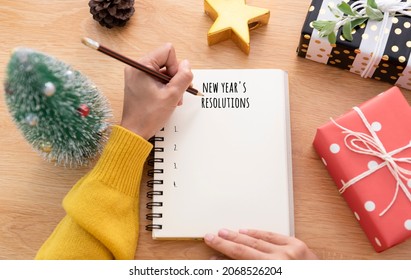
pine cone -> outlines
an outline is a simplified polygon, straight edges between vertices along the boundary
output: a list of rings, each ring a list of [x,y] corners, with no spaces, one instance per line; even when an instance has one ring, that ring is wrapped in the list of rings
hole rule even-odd
[[[93,19],[97,21],[103,26],[110,28],[117,26],[120,27],[124,26],[129,19],[134,13],[134,0],[89,0],[90,13],[93,15]]]

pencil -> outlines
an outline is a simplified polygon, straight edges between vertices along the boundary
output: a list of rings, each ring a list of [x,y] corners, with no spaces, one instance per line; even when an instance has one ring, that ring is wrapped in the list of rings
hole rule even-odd
[[[99,51],[126,64],[137,69],[146,73],[158,79],[164,83],[168,83],[171,79],[171,77],[156,71],[146,66],[120,54],[108,48],[89,38],[82,38],[82,43],[91,48]],[[194,95],[199,96],[203,96],[203,94],[195,88],[189,87],[186,91]]]

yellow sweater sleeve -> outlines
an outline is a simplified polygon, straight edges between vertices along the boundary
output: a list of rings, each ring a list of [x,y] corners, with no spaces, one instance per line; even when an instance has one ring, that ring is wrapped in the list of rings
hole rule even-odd
[[[42,246],[36,255],[36,259],[133,259],[137,245],[138,240],[139,212],[139,190],[144,163],[152,148],[151,144],[137,135],[119,126],[114,126],[107,144],[95,167],[74,186],[63,200],[63,206],[67,214],[57,226],[51,235]]]

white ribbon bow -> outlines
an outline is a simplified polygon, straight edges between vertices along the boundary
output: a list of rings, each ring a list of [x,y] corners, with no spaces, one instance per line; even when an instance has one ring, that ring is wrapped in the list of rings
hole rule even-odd
[[[379,37],[380,39],[376,45],[372,56],[368,64],[360,76],[366,78],[371,77],[372,67],[376,62],[379,57],[378,56],[384,46],[382,45],[384,32],[388,25],[388,21],[390,16],[400,15],[411,16],[411,3],[407,2],[401,2],[401,0],[375,0],[379,10],[384,14],[382,22],[382,26],[380,30]],[[366,12],[367,0],[358,0],[351,5],[352,10],[357,11],[361,16],[366,16]]]
[[[384,161],[376,167],[365,172],[353,178],[347,182],[342,182],[343,186],[339,191],[342,195],[349,187],[387,165],[387,167],[397,182],[394,196],[389,204],[378,216],[382,216],[391,208],[397,198],[400,187],[410,202],[411,202],[411,194],[404,182],[409,180],[411,177],[411,170],[400,167],[397,163],[407,163],[411,164],[411,157],[401,158],[393,157],[397,154],[411,147],[411,142],[404,146],[390,152],[387,152],[384,146],[359,107],[354,107],[354,109],[358,114],[367,128],[371,135],[365,133],[353,131],[342,126],[337,123],[332,119],[331,119],[333,123],[344,131],[341,133],[347,134],[344,139],[344,142],[348,149],[356,153],[374,156],[379,158]]]
[[[408,15],[406,16],[411,16],[411,12],[407,10],[411,9],[411,3],[407,2],[401,2],[401,0],[375,0],[376,3],[378,7],[378,9],[384,13],[388,13],[392,16],[393,16],[398,13],[399,14]],[[354,9],[361,14],[365,14],[365,8],[367,5],[367,0],[358,0],[351,5],[352,9]],[[364,9],[361,12],[360,9]]]

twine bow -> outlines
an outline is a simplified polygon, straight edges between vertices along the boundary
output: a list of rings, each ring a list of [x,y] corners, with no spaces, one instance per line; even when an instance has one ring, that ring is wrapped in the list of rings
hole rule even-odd
[[[348,134],[344,137],[344,142],[348,149],[356,153],[373,156],[379,158],[384,161],[375,168],[370,169],[346,182],[342,181],[343,187],[339,190],[340,194],[344,193],[349,187],[387,165],[387,167],[396,181],[396,187],[394,195],[390,203],[378,216],[382,216],[391,208],[398,196],[399,189],[401,189],[411,203],[411,194],[404,182],[409,180],[411,177],[411,170],[405,169],[398,165],[398,163],[407,163],[411,164],[411,157],[399,158],[401,157],[393,157],[397,154],[411,147],[411,142],[404,146],[390,152],[387,152],[384,146],[359,107],[354,107],[354,109],[358,114],[367,128],[371,135],[365,133],[353,131],[340,125],[331,119],[334,124],[342,129],[344,134]]]
[[[407,2],[401,2],[401,0],[375,0],[379,10],[383,13],[382,25],[380,29],[379,35],[378,35],[380,39],[376,45],[374,51],[371,56],[372,56],[368,64],[362,72],[361,77],[366,78],[371,77],[372,68],[375,63],[379,57],[379,55],[385,46],[381,43],[384,41],[380,38],[383,38],[384,32],[388,25],[389,17],[392,17],[396,15],[400,15],[411,16],[411,3]],[[352,10],[358,12],[361,16],[366,16],[366,12],[367,0],[358,0],[351,5]]]

